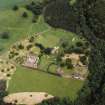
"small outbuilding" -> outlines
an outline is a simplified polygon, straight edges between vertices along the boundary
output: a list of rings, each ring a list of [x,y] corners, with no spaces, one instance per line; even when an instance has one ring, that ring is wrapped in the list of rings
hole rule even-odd
[[[28,54],[25,59],[23,64],[22,65],[26,67],[33,68],[37,69],[38,67],[39,57],[37,55],[33,54]]]

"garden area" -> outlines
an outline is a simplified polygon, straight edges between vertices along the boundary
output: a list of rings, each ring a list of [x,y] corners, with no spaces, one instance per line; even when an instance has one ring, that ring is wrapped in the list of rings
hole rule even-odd
[[[70,77],[68,78],[74,77],[83,80],[86,78],[87,74],[87,67],[86,65],[88,57],[89,48],[87,48],[87,42],[84,40],[77,37],[71,33],[67,33],[67,32],[62,30],[58,30],[52,29],[50,27],[49,31],[43,33],[35,34],[32,36],[26,38],[26,39],[19,41],[13,45],[8,53],[8,59],[12,60],[17,63],[21,65],[35,69],[35,68],[41,71],[51,74],[66,77]],[[36,68],[35,66],[36,64]]]

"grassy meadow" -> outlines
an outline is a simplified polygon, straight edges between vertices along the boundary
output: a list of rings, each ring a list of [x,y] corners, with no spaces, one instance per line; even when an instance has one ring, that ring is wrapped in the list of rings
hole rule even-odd
[[[83,82],[78,80],[68,79],[61,78],[56,76],[51,75],[35,70],[37,71],[28,69],[21,67],[17,67],[17,71],[16,72],[13,76],[13,78],[10,82],[9,89],[7,90],[11,93],[19,92],[32,91],[30,92],[34,91],[41,92],[39,91],[46,92],[47,92],[55,96],[66,97],[68,96],[69,97],[74,100],[77,96],[77,92],[81,89]]]
[[[32,23],[33,15],[30,11],[27,11],[27,10],[23,8],[19,8],[19,10],[18,11],[14,11],[10,9],[8,10],[4,10],[2,11],[1,9],[0,14],[0,33],[4,32],[8,32],[10,37],[9,38],[8,40],[0,38],[0,47],[2,50],[3,51],[7,49],[9,47],[14,43],[19,40],[23,38],[23,39],[29,35],[33,35],[34,33],[41,32],[47,29],[48,29],[48,28],[47,24],[45,24],[42,18],[43,17],[40,17],[37,23]],[[27,12],[28,13],[28,17],[27,18],[23,18],[22,15],[23,12]]]

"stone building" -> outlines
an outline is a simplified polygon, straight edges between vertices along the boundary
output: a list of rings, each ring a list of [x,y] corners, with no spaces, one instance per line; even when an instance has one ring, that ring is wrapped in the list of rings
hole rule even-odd
[[[33,68],[37,69],[38,68],[38,64],[39,58],[37,55],[32,54],[28,54],[25,59],[23,65],[23,66],[31,68]]]

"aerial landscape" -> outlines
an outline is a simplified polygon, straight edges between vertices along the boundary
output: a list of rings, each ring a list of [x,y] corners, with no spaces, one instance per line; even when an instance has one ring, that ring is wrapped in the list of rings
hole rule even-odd
[[[105,105],[105,0],[0,0],[0,105]]]

